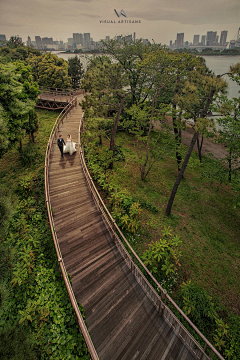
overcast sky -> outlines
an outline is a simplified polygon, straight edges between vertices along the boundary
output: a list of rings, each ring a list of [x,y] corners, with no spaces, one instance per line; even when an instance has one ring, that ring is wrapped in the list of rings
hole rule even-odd
[[[184,33],[184,41],[193,42],[193,34],[205,35],[207,31],[216,31],[220,35],[222,30],[228,30],[227,41],[235,38],[240,24],[240,0],[127,0],[11,0],[0,0],[0,34],[5,34],[8,40],[10,36],[19,35],[25,41],[29,35],[33,41],[36,35],[43,37],[53,37],[53,40],[61,40],[66,41],[75,33],[90,33],[94,41],[98,41],[106,36],[125,35],[136,33],[137,38],[144,38],[168,45],[170,40],[176,40],[176,33]],[[141,23],[118,23],[119,20],[141,20]],[[114,8],[119,13],[123,9],[127,17],[117,17]],[[116,23],[99,23],[105,20],[111,21]]]

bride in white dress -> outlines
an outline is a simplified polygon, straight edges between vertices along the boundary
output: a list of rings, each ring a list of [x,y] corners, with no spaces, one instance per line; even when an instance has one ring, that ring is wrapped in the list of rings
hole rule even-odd
[[[70,134],[69,136],[68,134],[67,139],[67,143],[65,146],[64,144],[63,153],[69,153],[71,156],[75,151],[76,153],[76,143],[74,142],[73,141]]]

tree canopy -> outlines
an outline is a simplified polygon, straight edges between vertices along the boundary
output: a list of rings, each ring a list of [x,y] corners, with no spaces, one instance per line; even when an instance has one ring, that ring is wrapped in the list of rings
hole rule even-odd
[[[71,78],[71,84],[73,89],[78,89],[80,86],[80,82],[83,76],[84,72],[82,62],[81,64],[80,60],[77,55],[75,57],[71,58],[68,59],[68,66],[69,66],[68,70],[68,74]]]
[[[38,56],[30,54],[29,58],[27,60],[29,65],[31,65],[33,75],[34,79],[38,84],[44,88],[56,88],[67,89],[71,88],[71,78],[68,74],[68,62],[61,58],[55,55],[49,53]]]
[[[33,81],[31,73],[31,68],[20,61],[4,64],[0,63],[0,94],[1,114],[2,128],[6,137],[6,127],[8,132],[7,138],[3,143],[19,141],[21,146],[22,139],[26,131],[27,131],[32,133],[36,128],[36,122],[34,119],[34,112],[37,96],[39,92],[37,83]],[[2,146],[2,150],[7,146]]]

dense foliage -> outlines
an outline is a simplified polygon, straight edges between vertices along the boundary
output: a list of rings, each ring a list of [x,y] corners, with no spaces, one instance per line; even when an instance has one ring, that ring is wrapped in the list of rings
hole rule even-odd
[[[68,74],[71,78],[71,84],[73,89],[79,89],[80,87],[80,82],[83,76],[84,72],[82,62],[81,64],[80,59],[76,56],[72,58],[69,58],[68,61]]]
[[[6,149],[9,143],[13,143],[19,140],[20,146],[20,151],[22,148],[22,140],[26,133],[33,135],[37,128],[37,119],[35,113],[35,107],[37,96],[39,92],[37,83],[33,81],[31,74],[31,68],[27,66],[21,61],[17,61],[12,63],[0,63],[0,123],[2,123],[0,149],[1,153]]]
[[[71,88],[71,79],[68,73],[68,62],[61,58],[57,56],[49,53],[38,56],[31,54],[27,61],[31,65],[32,69],[32,73],[35,81],[37,81],[39,85],[45,88],[54,88],[67,89]]]
[[[37,134],[35,143],[28,143],[26,137],[23,146],[23,151],[20,156],[14,148],[6,153],[1,160],[1,187],[0,200],[1,222],[0,265],[0,359],[90,359],[83,337],[79,332],[79,328],[61,274],[53,244],[51,232],[48,224],[44,193],[44,183],[43,168],[45,144],[52,125],[57,115],[41,111],[39,115],[40,128]],[[80,305],[80,307],[84,317],[84,312]]]

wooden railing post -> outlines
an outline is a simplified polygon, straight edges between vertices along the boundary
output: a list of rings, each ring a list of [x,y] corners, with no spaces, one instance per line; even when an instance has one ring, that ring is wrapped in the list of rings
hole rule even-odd
[[[207,348],[207,343],[205,343],[205,345],[203,349],[204,353],[203,351],[202,354],[200,356],[199,360],[201,360]]]
[[[112,217],[112,238],[114,242],[115,240],[115,221]]]
[[[166,303],[166,298],[167,290],[165,289],[164,288],[161,292],[161,302],[160,309],[159,313],[161,317],[163,314]]]

